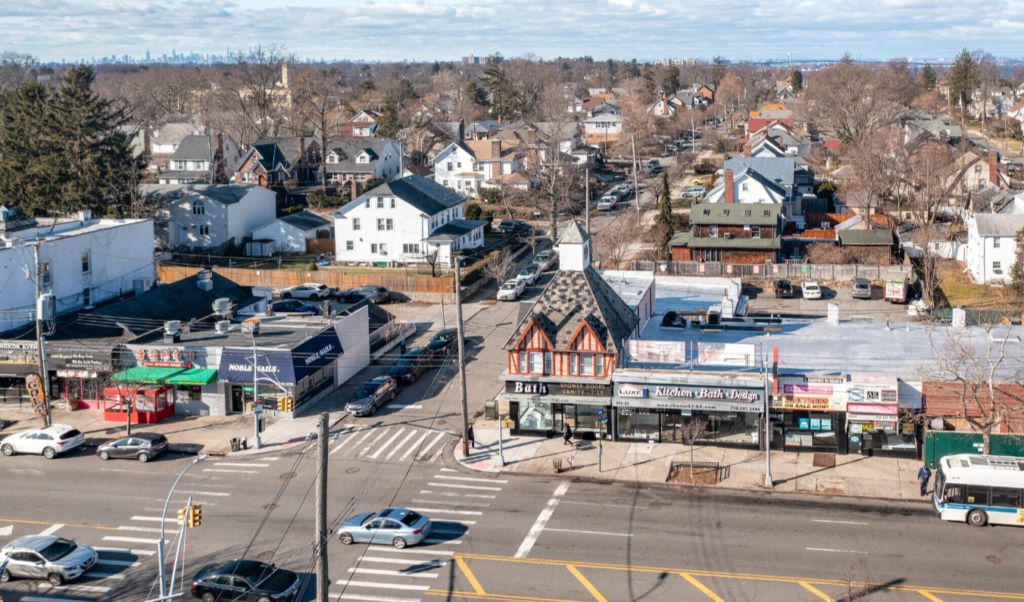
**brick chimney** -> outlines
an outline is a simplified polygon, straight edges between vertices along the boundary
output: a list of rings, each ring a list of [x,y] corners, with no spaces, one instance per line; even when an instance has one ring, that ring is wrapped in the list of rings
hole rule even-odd
[[[355,200],[358,196],[357,191],[357,183],[354,177],[351,177],[350,181],[351,187],[351,191],[350,196],[351,200]]]
[[[998,187],[999,183],[998,170],[999,166],[998,153],[995,151],[990,151],[988,155],[989,175],[989,183],[994,186]]]
[[[744,145],[743,150],[743,156],[746,157],[751,157],[752,155],[752,150],[749,144],[749,143]]]
[[[735,203],[734,178],[733,172],[730,170],[725,170],[724,175],[724,193],[725,191],[724,203],[731,204]]]
[[[496,159],[500,158],[501,154],[501,139],[497,140],[491,140],[491,158]]]

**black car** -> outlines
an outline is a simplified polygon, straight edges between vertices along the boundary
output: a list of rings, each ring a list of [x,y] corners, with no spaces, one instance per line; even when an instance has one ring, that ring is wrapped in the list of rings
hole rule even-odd
[[[529,232],[531,228],[529,225],[521,221],[515,220],[502,220],[498,227],[499,231],[508,235],[512,235]]]
[[[135,459],[141,462],[146,462],[168,450],[168,441],[164,435],[157,433],[135,433],[130,436],[104,443],[97,448],[97,456],[104,461],[113,458],[120,458]]]
[[[365,299],[373,302],[379,305],[389,302],[392,298],[389,290],[381,286],[367,285],[344,291],[339,291],[337,296],[340,301],[350,303],[356,303]]]
[[[427,347],[421,347],[410,350],[403,356],[399,360],[389,371],[388,375],[400,382],[407,385],[414,383],[421,375],[432,367],[432,362],[434,355]]]
[[[290,313],[312,315],[316,315],[320,313],[320,308],[316,305],[308,304],[296,299],[285,299],[271,304],[271,310],[275,313]]]
[[[236,559],[219,566],[209,565],[200,571],[193,580],[191,591],[193,596],[207,602],[227,601],[290,602],[297,598],[301,581],[299,575],[291,571],[278,568],[274,565],[252,560]]]
[[[795,291],[790,281],[783,279],[774,281],[774,294],[776,298],[793,298],[795,295]]]
[[[457,340],[457,329],[444,329],[433,336],[425,346],[432,352],[439,355],[447,355],[453,348],[456,344]]]

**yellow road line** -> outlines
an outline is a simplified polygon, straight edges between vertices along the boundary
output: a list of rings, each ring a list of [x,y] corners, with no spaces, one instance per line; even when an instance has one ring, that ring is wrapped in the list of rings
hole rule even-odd
[[[35,525],[53,525],[57,521],[49,520],[45,521],[28,519],[17,519],[0,517],[0,523],[9,523]],[[62,523],[64,527],[73,527],[112,531],[118,531],[117,528],[99,525],[82,524],[72,523]]]
[[[864,588],[880,588],[892,591],[918,592],[923,589],[933,594],[944,594],[1024,601],[1024,593],[1018,593],[925,586],[919,585],[889,585],[865,582],[861,583],[852,583],[846,580],[760,574],[715,571],[699,569],[683,569],[694,577],[704,577],[784,583],[796,583],[802,581],[815,585],[826,585],[847,588],[851,585]],[[571,564],[579,568],[585,568],[652,573],[679,573],[682,567],[665,567],[615,564],[594,562],[527,558],[468,553],[462,555],[464,559],[490,561],[507,563],[555,566],[565,566]]]
[[[608,602],[592,583],[572,564],[567,564],[566,567],[571,574],[575,577],[594,598],[596,602]]]
[[[456,599],[473,600],[484,600],[500,602],[586,602],[579,600],[574,600],[558,598],[544,598],[533,596],[525,596],[487,593],[485,594],[478,594],[471,592],[451,591],[439,589],[430,589],[424,593],[433,596],[443,596],[450,600]]]
[[[699,581],[687,573],[684,572],[679,575],[703,593],[710,599],[715,602],[725,602],[721,597],[716,594]]]
[[[802,587],[816,596],[820,599],[826,602],[833,602],[832,598],[827,595],[809,583],[805,581],[798,581],[797,583]]]
[[[454,558],[456,564],[468,581],[477,595],[484,594],[486,593],[473,573],[460,555],[455,555]]]
[[[942,600],[928,591],[920,589],[916,591],[919,593],[919,594],[932,602],[943,602]]]

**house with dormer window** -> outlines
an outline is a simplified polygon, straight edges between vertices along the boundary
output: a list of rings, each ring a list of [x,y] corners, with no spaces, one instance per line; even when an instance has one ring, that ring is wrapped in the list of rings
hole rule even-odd
[[[364,191],[369,182],[380,179],[391,180],[400,176],[401,162],[401,146],[395,140],[384,138],[347,138],[330,143],[323,161],[320,178],[326,179],[327,183],[340,187],[347,186],[352,190],[352,199]]]

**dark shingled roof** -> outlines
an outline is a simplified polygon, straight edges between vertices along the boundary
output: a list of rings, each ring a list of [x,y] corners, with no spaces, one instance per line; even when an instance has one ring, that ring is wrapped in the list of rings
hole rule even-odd
[[[840,244],[846,246],[893,246],[893,234],[891,230],[887,229],[871,229],[857,230],[849,229],[839,231],[838,234]]]
[[[289,215],[281,216],[280,220],[304,231],[326,226],[332,223],[327,219],[321,216],[306,210],[303,210]]]
[[[365,202],[367,197],[394,195],[428,215],[432,215],[461,204],[465,201],[465,197],[452,190],[437,183],[433,180],[417,175],[413,175],[382,184],[368,191],[349,204],[356,204]],[[337,214],[342,216],[343,207]]]
[[[171,160],[206,161],[211,161],[211,147],[210,136],[206,135],[189,135],[184,138],[171,156]]]
[[[488,222],[481,220],[476,220],[454,219],[436,229],[426,240],[432,242],[454,241],[471,232],[475,229],[483,226]]]

